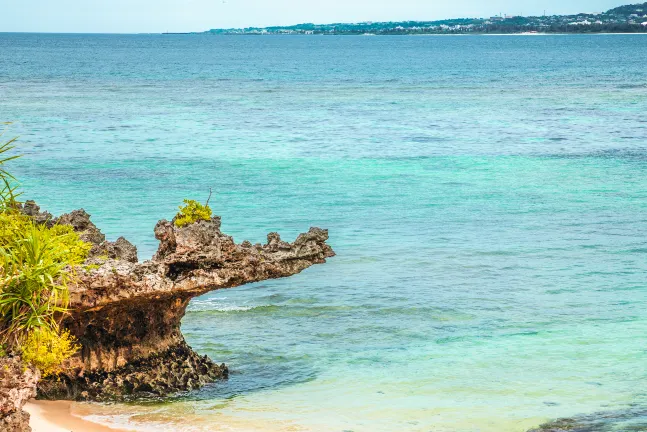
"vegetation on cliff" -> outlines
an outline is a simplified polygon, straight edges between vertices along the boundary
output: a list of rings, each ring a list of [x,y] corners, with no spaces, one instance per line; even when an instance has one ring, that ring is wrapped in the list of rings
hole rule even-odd
[[[91,245],[82,241],[70,226],[53,224],[38,224],[30,217],[21,212],[21,204],[17,199],[17,181],[6,169],[6,164],[18,156],[4,156],[14,148],[12,139],[0,145],[0,179],[3,185],[0,195],[0,341],[3,353],[20,355],[25,362],[39,368],[44,375],[57,373],[62,362],[78,350],[73,338],[59,327],[60,320],[66,315],[69,298],[68,284],[75,279],[77,266],[83,263],[88,255]]]
[[[179,211],[175,217],[174,224],[178,227],[183,227],[201,220],[209,221],[212,215],[212,211],[208,204],[203,205],[196,201],[185,199],[184,201],[185,205],[179,207]]]

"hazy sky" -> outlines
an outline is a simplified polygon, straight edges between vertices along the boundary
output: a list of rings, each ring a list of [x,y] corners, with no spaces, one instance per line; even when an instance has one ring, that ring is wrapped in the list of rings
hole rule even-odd
[[[281,25],[309,22],[321,23],[371,21],[424,20],[463,17],[481,17],[494,15],[499,13],[533,15],[542,14],[544,10],[551,14],[587,12],[600,12],[623,4],[634,3],[638,0],[419,0],[0,0],[0,31],[61,32],[125,32],[200,31],[212,28]]]

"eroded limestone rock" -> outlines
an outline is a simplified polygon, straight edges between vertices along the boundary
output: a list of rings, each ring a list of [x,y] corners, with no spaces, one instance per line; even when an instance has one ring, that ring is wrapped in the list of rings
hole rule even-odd
[[[291,243],[283,241],[277,233],[269,233],[267,244],[252,246],[248,241],[237,245],[233,239],[220,231],[220,217],[179,228],[164,219],[155,226],[155,236],[161,242],[153,260],[138,263],[135,248],[123,238],[110,244],[90,220],[85,211],[76,211],[57,219],[57,223],[69,223],[87,240],[94,244],[89,263],[98,264],[99,268],[80,273],[78,282],[70,287],[70,301],[71,315],[62,323],[82,344],[82,350],[68,362],[66,375],[42,382],[39,388],[41,397],[83,400],[107,400],[127,397],[160,396],[194,389],[218,378],[227,378],[228,371],[225,365],[217,365],[207,358],[199,356],[187,345],[180,331],[180,323],[190,299],[213,290],[233,287],[253,282],[293,275],[334,255],[332,248],[327,243],[328,231],[313,227]]]
[[[65,375],[59,380],[48,380],[41,383],[39,389],[41,396],[50,399],[91,400],[106,400],[110,399],[127,400],[132,398],[157,397],[181,391],[195,390],[215,380],[228,378],[228,369],[225,364],[218,365],[206,356],[199,356],[185,343],[181,343],[169,349],[132,362],[110,371],[99,370],[74,376]]]
[[[20,209],[23,213],[33,218],[34,221],[39,224],[44,224],[53,225],[53,217],[50,213],[46,212],[40,212],[40,207],[33,200],[29,200],[24,203]]]
[[[635,432],[647,430],[647,410],[642,403],[635,403],[626,408],[618,410],[600,412],[577,416],[573,418],[565,418],[552,421],[531,430],[527,432],[626,432],[634,431]]]
[[[31,431],[29,424],[29,414],[22,409],[28,400],[36,396],[36,387],[40,376],[37,371],[24,365],[18,357],[2,357],[0,360],[0,431],[7,432],[27,432]]]
[[[138,262],[137,248],[131,243],[123,237],[119,237],[115,242],[105,241],[98,245],[95,245],[90,252],[91,259],[89,260],[93,263],[101,263],[107,259],[118,260],[134,263]]]
[[[97,228],[95,224],[90,221],[90,216],[84,209],[80,209],[67,214],[62,215],[54,221],[56,223],[66,225],[71,225],[78,234],[81,240],[95,245],[99,245],[105,241],[105,235]]]
[[[32,217],[35,222],[39,224],[45,224],[49,226],[56,224],[71,225],[78,234],[82,240],[92,244],[93,246],[90,252],[90,257],[89,264],[95,264],[103,262],[107,259],[121,260],[134,263],[138,261],[136,247],[123,237],[118,238],[115,242],[106,241],[105,236],[95,224],[90,219],[90,215],[84,209],[76,210],[68,214],[64,214],[58,218],[54,218],[48,211],[41,212],[39,206],[32,200],[28,200],[22,205],[21,210],[25,215]]]

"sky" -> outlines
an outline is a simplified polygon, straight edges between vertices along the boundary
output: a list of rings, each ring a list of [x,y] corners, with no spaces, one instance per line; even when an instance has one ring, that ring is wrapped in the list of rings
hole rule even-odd
[[[487,17],[501,13],[512,15],[542,15],[545,9],[548,14],[572,14],[582,12],[601,12],[623,4],[635,3],[639,0],[292,0],[0,0],[0,32],[137,33],[147,33],[197,31],[220,28],[298,24],[306,22],[323,23],[375,21],[431,20],[466,17]]]

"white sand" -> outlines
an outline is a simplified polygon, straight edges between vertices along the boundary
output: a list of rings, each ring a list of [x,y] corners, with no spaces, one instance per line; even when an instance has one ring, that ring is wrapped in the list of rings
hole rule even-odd
[[[89,422],[74,416],[71,413],[71,403],[64,401],[57,401],[53,402],[32,400],[25,406],[25,410],[31,414],[30,422],[33,432],[127,432],[127,431],[115,429]]]

